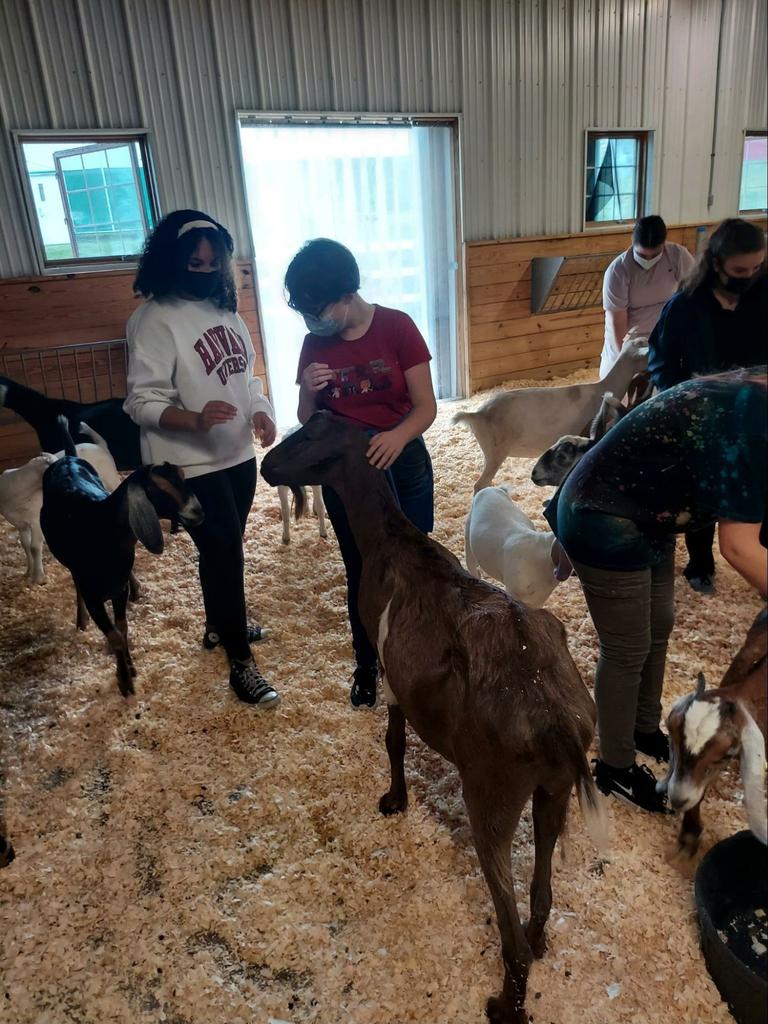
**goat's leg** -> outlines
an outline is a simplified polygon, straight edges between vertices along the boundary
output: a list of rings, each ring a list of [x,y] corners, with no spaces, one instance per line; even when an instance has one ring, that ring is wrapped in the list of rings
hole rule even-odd
[[[698,850],[702,831],[701,812],[701,800],[694,807],[684,813],[678,840],[678,853],[689,859],[693,858]]]
[[[4,814],[5,800],[1,787],[0,790],[0,868],[6,867],[13,861],[15,854],[13,847],[8,837],[7,827]],[[0,771],[0,788],[4,781]]]
[[[129,576],[129,599],[133,604],[141,598],[141,586],[137,578],[132,571]]]
[[[379,809],[382,814],[388,815],[405,811],[407,804],[407,790],[404,769],[404,758],[406,742],[405,735],[406,720],[400,705],[389,703],[388,708],[388,722],[386,736],[386,746],[389,758],[391,775],[390,788],[381,798],[379,802]]]
[[[78,586],[73,577],[73,583],[75,588],[76,602],[76,628],[81,631],[86,631],[88,620],[88,614],[85,603],[81,594]]]
[[[550,794],[540,786],[533,793],[532,806],[535,844],[535,861],[530,893],[530,919],[526,929],[526,936],[534,957],[541,958],[546,950],[545,926],[549,916],[552,901],[551,884],[551,865],[554,846],[564,827],[570,793],[573,786],[569,784],[558,792]]]
[[[524,1008],[529,967],[533,957],[519,918],[511,866],[511,843],[527,794],[514,794],[514,798],[505,800],[502,788],[489,779],[469,780],[462,776],[464,797],[471,823],[476,851],[494,904],[501,939],[502,955],[505,970],[503,988],[501,994],[488,1000],[486,1010],[489,1020],[495,1024],[528,1024],[528,1016]]]
[[[130,676],[133,678],[137,675],[133,662],[128,641],[128,631],[126,614],[129,597],[129,586],[126,586],[121,594],[114,598],[112,602],[115,620],[115,625],[118,631],[123,635],[125,642],[125,659]]]
[[[484,462],[484,467],[480,476],[474,486],[474,494],[482,489],[492,485],[494,476],[501,466],[506,457],[506,451],[501,451],[495,447],[490,447],[486,450],[483,446]]]
[[[286,545],[290,543],[290,491],[288,486],[280,485],[278,491],[281,509],[282,528],[282,543]]]
[[[319,533],[320,537],[324,539],[327,538],[326,518],[325,517],[326,513],[321,487],[317,485],[313,485],[312,489],[313,495],[312,507],[313,513],[318,519]]]
[[[26,573],[27,577],[31,582],[35,582],[33,579],[34,569],[31,548],[31,529],[28,525],[18,528],[19,539],[25,555],[26,563]]]
[[[126,697],[135,692],[127,655],[127,642],[125,637],[116,627],[110,618],[103,603],[95,600],[90,601],[86,599],[86,606],[91,617],[98,627],[104,634],[111,649],[115,656],[118,685],[121,694]]]
[[[43,539],[42,531],[38,521],[30,526],[30,549],[28,553],[28,558],[30,562],[30,578],[32,583],[37,584],[42,584],[45,578],[42,559]]]

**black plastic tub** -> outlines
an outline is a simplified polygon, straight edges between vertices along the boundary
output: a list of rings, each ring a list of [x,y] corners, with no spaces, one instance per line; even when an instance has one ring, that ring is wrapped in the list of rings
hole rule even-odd
[[[766,954],[760,947],[768,921],[768,849],[748,831],[743,831],[715,845],[700,862],[695,878],[694,891],[700,929],[702,951],[709,971],[720,993],[738,1024],[766,1024],[768,1020],[768,979]]]

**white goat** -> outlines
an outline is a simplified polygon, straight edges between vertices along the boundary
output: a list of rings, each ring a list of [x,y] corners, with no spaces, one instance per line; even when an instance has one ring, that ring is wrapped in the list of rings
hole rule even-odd
[[[540,531],[513,500],[508,485],[481,489],[475,496],[465,524],[465,554],[468,571],[479,578],[479,569],[503,584],[506,591],[511,597],[533,608],[541,608],[558,582],[568,578],[573,568],[552,531]]]
[[[4,471],[0,476],[0,514],[17,529],[27,562],[27,576],[32,584],[41,584],[44,579],[42,556],[43,539],[40,524],[40,511],[42,503],[42,478],[48,467],[56,461],[56,456],[49,453],[43,453],[22,466]]]
[[[42,477],[49,466],[63,456],[63,450],[55,454],[45,453],[35,457],[22,467],[7,470],[0,474],[0,514],[17,529],[27,560],[27,576],[32,584],[41,584],[45,577],[42,556],[43,538],[40,525],[40,512],[43,498]],[[91,428],[81,422],[80,428],[83,433],[93,438],[93,443],[82,443],[77,446],[78,456],[88,462],[98,474],[108,492],[115,490],[122,481],[104,439]]]
[[[585,433],[587,426],[598,410],[604,393],[609,391],[620,399],[624,397],[635,373],[644,368],[647,361],[648,348],[646,338],[633,338],[625,343],[616,362],[606,377],[596,382],[555,387],[523,388],[498,394],[489,400],[475,412],[458,412],[452,422],[466,422],[474,434],[483,452],[485,460],[484,468],[474,487],[475,493],[492,483],[494,475],[507,457],[536,458],[564,435],[579,435]]]
[[[283,529],[282,536],[282,543],[286,545],[290,543],[290,522],[291,488],[280,484],[277,488],[281,509],[281,516]],[[312,513],[318,520],[319,536],[324,539],[328,537],[325,518],[326,512],[321,487],[317,485],[312,485]],[[298,424],[284,432],[282,439],[286,438],[300,429],[302,425]],[[303,491],[306,505],[307,488],[303,487]]]

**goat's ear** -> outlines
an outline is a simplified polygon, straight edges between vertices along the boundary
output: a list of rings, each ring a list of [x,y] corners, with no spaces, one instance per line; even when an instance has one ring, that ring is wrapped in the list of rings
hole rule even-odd
[[[694,700],[701,700],[706,689],[706,680],[703,672],[699,672],[697,678],[697,683],[694,695]]]
[[[130,526],[137,540],[141,543],[153,554],[162,554],[164,547],[164,542],[162,530],[156,510],[150,501],[142,484],[139,480],[130,480],[127,489],[128,514]]]
[[[569,578],[573,571],[573,567],[571,562],[562,546],[558,540],[554,537],[550,551],[551,558],[554,566],[554,578],[559,581],[563,581]]]
[[[625,411],[623,406],[610,392],[606,392],[602,400],[601,406],[590,427],[590,439],[598,441],[616,424],[623,415]]]
[[[759,727],[746,709],[742,708],[745,718],[745,723],[741,731],[741,756],[740,763],[744,795],[745,810],[751,831],[764,845],[768,845],[768,815],[766,805],[766,787],[765,778],[766,764],[765,741]]]

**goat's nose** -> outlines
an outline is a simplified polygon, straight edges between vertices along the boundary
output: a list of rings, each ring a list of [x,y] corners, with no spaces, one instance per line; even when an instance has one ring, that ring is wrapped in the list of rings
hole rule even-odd
[[[666,794],[668,791],[668,787],[669,783],[667,778],[664,778],[656,782],[656,790],[657,794],[662,795]]]

